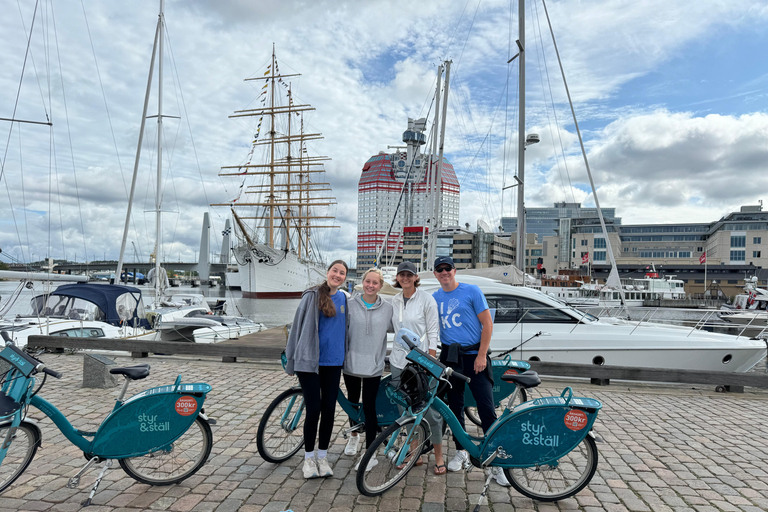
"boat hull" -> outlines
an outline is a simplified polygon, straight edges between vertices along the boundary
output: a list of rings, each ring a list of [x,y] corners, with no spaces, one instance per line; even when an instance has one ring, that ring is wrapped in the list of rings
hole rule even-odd
[[[228,285],[234,285],[237,281],[244,298],[284,299],[300,298],[304,290],[322,282],[326,276],[326,270],[324,265],[299,258],[295,253],[275,250],[261,244],[258,244],[251,249],[241,246],[235,249],[238,270],[236,279],[234,273],[228,275]]]

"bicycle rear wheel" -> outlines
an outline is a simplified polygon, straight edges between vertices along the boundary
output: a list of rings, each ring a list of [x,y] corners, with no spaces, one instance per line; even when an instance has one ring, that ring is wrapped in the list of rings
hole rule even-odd
[[[518,468],[504,469],[507,477],[513,487],[522,494],[530,498],[540,501],[549,502],[564,499],[576,494],[584,488],[591,480],[596,470],[598,462],[598,452],[594,439],[588,434],[573,450],[557,461],[551,464],[526,468]]]
[[[294,387],[283,392],[268,406],[260,421],[257,433],[257,446],[259,453],[264,460],[274,463],[279,463],[288,459],[298,452],[304,444],[303,429],[305,417],[302,392],[300,388]]]
[[[466,418],[477,426],[481,426],[482,424],[476,407],[465,407],[464,411]],[[518,398],[517,402],[514,405],[528,401],[527,394],[525,389],[521,388],[519,391]],[[501,400],[501,409],[506,408],[507,401],[507,397]],[[496,408],[497,416],[501,415],[500,409]]]
[[[428,441],[428,436],[423,422],[415,425],[415,418],[409,418],[401,425],[397,423],[391,424],[376,438],[371,446],[364,454],[359,464],[356,477],[357,488],[363,495],[373,497],[381,494],[396,485],[416,463]],[[397,460],[402,450],[406,450],[403,466],[398,469]],[[374,459],[374,467],[367,471],[365,470]]]
[[[199,416],[185,433],[168,447],[142,456],[123,459],[119,459],[120,465],[127,474],[139,482],[156,486],[176,484],[193,475],[204,465],[211,451],[213,445],[211,428],[206,420]]]
[[[31,462],[41,442],[41,435],[39,429],[34,425],[23,420],[12,436],[11,443],[0,468],[0,493],[8,487],[24,472]],[[4,444],[10,431],[10,424],[0,425],[0,445]]]

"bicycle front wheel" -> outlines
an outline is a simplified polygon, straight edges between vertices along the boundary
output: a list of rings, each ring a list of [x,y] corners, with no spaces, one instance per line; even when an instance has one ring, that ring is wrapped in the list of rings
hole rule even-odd
[[[594,439],[588,434],[573,450],[552,464],[523,468],[504,469],[507,477],[513,487],[522,494],[535,500],[547,502],[556,501],[567,498],[576,494],[584,488],[591,480],[596,470],[598,462],[598,452]]]
[[[482,426],[482,424],[476,407],[465,407],[464,411],[466,418],[473,423],[478,426]],[[522,387],[519,391],[516,403],[513,405],[516,405],[527,401],[527,391]],[[507,397],[501,400],[501,405],[496,409],[497,417],[501,415],[501,413],[507,404]]]
[[[288,459],[298,452],[304,444],[303,428],[305,418],[303,396],[300,388],[296,387],[287,390],[280,394],[267,408],[260,421],[257,433],[257,444],[258,452],[264,460],[274,463],[279,463]]]
[[[206,420],[199,416],[186,432],[169,446],[151,453],[142,456],[123,459],[119,459],[120,466],[132,478],[142,483],[159,486],[179,483],[197,472],[206,462],[213,445],[211,428]]]
[[[31,462],[41,442],[41,435],[39,429],[32,424],[23,421],[12,435],[6,455],[0,466],[0,493],[8,487],[24,472]],[[0,445],[5,443],[10,432],[10,424],[0,425]]]
[[[371,497],[378,496],[397,484],[417,462],[428,441],[428,435],[423,423],[415,424],[415,418],[409,418],[401,425],[396,422],[390,425],[376,438],[371,446],[364,454],[359,464],[356,477],[356,482],[358,489],[363,495]],[[397,465],[398,458],[403,461],[402,466]],[[404,457],[399,457],[404,450]]]

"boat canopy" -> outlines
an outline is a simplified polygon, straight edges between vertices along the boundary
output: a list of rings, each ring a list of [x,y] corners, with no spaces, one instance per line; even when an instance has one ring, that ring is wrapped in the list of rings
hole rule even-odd
[[[60,305],[63,314],[69,314],[74,302],[66,304],[61,304],[61,298],[81,299],[96,305],[104,314],[103,321],[116,326],[127,324],[133,326],[149,328],[149,323],[145,317],[144,307],[140,290],[134,287],[117,285],[84,283],[76,284],[62,285],[51,293],[35,297],[32,301],[34,310],[39,314],[46,314],[46,309],[52,306],[51,301]]]

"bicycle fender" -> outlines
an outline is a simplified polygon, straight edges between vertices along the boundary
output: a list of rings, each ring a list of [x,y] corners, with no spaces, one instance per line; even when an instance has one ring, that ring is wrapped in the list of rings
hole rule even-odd
[[[39,447],[42,447],[42,433],[37,420],[30,418],[26,418],[21,420],[20,425],[26,424],[36,431],[37,437],[40,441],[39,443]],[[4,420],[0,422],[0,427],[4,427],[10,425],[12,421],[10,420]]]
[[[217,424],[217,420],[210,418],[206,415],[202,409],[201,409],[198,415],[203,420],[210,425],[214,425]]]
[[[21,420],[21,423],[26,423],[30,424],[39,431],[41,430],[38,425],[38,421],[32,418],[26,417]],[[7,418],[9,419],[0,420],[0,427],[6,426],[12,422],[12,416]]]

